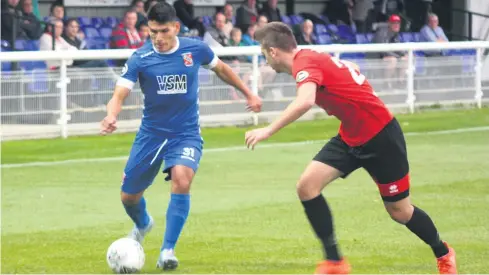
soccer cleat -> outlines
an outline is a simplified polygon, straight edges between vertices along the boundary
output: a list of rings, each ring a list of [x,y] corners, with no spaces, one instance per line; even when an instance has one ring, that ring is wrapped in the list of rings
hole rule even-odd
[[[151,230],[153,226],[154,222],[153,218],[150,215],[148,224],[145,228],[141,229],[137,228],[137,226],[135,226],[129,234],[128,237],[135,240],[141,244],[142,244],[143,241],[146,234],[148,234]]]
[[[316,269],[315,274],[349,274],[351,269],[350,265],[344,257],[340,261],[326,260],[318,264],[317,268]]]
[[[449,251],[449,253],[439,258],[437,258],[437,266],[440,274],[458,274],[457,271],[456,262],[455,255],[456,257],[455,250],[449,246],[445,241],[444,243]]]
[[[164,250],[160,252],[160,254],[159,258],[157,262],[157,268],[165,270],[175,270],[178,266],[178,260],[175,255],[175,253],[173,249],[164,249]]]

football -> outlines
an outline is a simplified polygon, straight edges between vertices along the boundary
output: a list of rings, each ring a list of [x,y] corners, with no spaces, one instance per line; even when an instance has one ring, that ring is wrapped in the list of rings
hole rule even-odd
[[[124,237],[126,238],[121,238],[115,241],[109,246],[106,257],[108,265],[113,272],[120,274],[128,274],[140,272],[143,267],[145,262],[145,254],[143,248],[140,243],[130,238]]]

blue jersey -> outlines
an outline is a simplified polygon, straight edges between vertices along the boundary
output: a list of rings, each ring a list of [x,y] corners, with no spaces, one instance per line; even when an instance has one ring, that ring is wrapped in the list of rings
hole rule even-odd
[[[199,112],[199,92],[198,73],[201,66],[209,68],[215,67],[218,61],[217,57],[207,44],[197,40],[185,38],[177,38],[177,43],[174,49],[167,52],[157,52],[150,41],[133,53],[124,66],[121,77],[116,84],[131,89],[138,80],[144,96],[144,105],[143,116],[140,130],[147,133],[155,134],[169,137],[195,135],[200,135]]]

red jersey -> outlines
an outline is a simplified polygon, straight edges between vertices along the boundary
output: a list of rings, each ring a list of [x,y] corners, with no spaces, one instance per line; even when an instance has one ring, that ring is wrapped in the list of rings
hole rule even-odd
[[[374,94],[374,90],[364,76],[359,72],[353,68],[351,68],[336,58],[332,57],[328,54],[305,49],[299,51],[294,58],[292,71],[292,75],[295,79],[299,88],[303,83],[311,82],[316,83],[318,87],[316,94],[316,99],[315,103],[326,111],[328,115],[332,115],[338,118],[341,122],[339,133],[343,140],[350,146],[357,146],[365,144],[384,128],[385,125],[393,119],[393,116],[383,102]]]

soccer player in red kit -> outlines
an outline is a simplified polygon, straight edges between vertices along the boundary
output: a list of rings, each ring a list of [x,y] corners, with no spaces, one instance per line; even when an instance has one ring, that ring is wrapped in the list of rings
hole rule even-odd
[[[455,252],[446,242],[442,241],[432,220],[424,211],[411,204],[409,194],[409,169],[406,146],[403,133],[398,122],[384,104],[375,94],[370,84],[353,63],[339,60],[325,53],[320,53],[310,50],[299,50],[291,30],[287,25],[274,21],[256,31],[255,38],[261,45],[262,51],[271,67],[278,72],[290,73],[297,82],[297,97],[286,109],[279,118],[267,127],[253,130],[246,133],[245,140],[248,147],[252,149],[259,142],[268,138],[303,115],[316,103],[330,115],[337,117],[341,122],[339,134],[331,139],[317,154],[305,170],[297,183],[297,192],[309,221],[324,248],[325,259],[317,267],[316,274],[348,274],[351,266],[340,253],[334,232],[331,211],[322,193],[324,187],[339,177],[344,178],[349,174],[359,168],[364,168],[376,182],[386,210],[393,220],[405,226],[427,244],[431,247],[437,259],[437,264],[440,274],[457,274]]]

